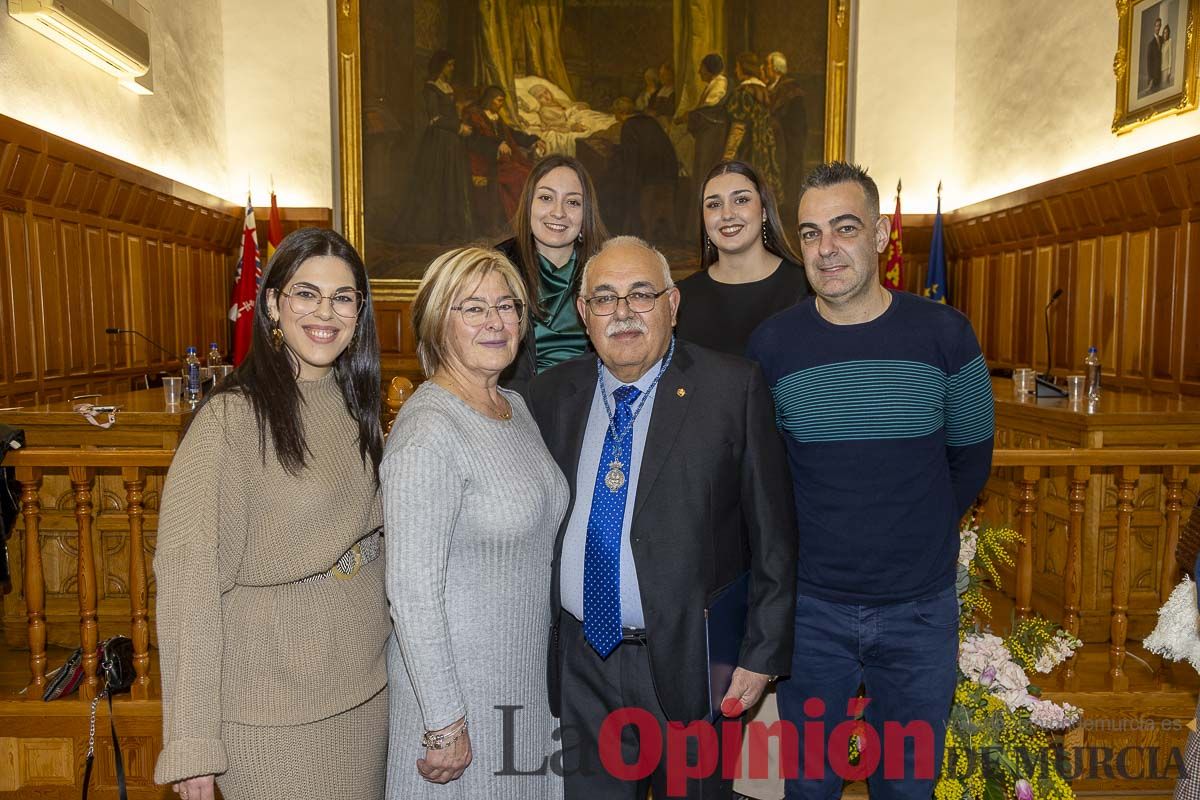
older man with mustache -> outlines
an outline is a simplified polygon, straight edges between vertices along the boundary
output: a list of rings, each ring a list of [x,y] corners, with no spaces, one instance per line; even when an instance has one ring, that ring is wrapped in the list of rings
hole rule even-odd
[[[664,256],[638,238],[613,238],[585,265],[577,306],[596,352],[568,361],[538,376],[530,386],[531,408],[549,448],[571,486],[571,503],[556,542],[552,575],[552,627],[549,659],[550,703],[562,724],[566,798],[644,798],[651,787],[655,797],[668,797],[666,764],[643,731],[627,725],[609,745],[601,745],[600,726],[614,709],[635,708],[648,713],[663,734],[669,722],[689,723],[722,712],[732,719],[757,702],[771,678],[787,670],[791,653],[796,547],[794,511],[783,442],[775,426],[771,397],[759,368],[748,361],[675,340],[673,327],[680,300]],[[714,709],[710,700],[706,619],[711,602],[748,573],[746,628],[730,687]],[[715,767],[715,739],[704,748],[691,738],[693,772],[714,774],[686,780],[687,797],[730,797],[732,784]],[[640,780],[624,779],[610,770],[616,762],[656,767]]]

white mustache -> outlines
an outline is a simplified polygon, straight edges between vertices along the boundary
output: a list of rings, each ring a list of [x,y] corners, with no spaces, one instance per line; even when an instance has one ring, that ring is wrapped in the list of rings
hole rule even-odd
[[[647,327],[640,318],[633,316],[620,319],[614,318],[607,326],[605,330],[605,335],[609,337],[624,333],[630,332],[647,333]]]

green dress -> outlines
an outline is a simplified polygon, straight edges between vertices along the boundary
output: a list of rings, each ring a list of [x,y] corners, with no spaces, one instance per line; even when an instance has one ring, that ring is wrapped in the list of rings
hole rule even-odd
[[[737,150],[736,159],[750,164],[758,174],[761,180],[770,187],[776,198],[781,198],[782,182],[776,142],[775,122],[770,112],[769,94],[765,85],[753,79],[742,82],[734,91],[727,103],[726,109],[733,123],[740,123],[745,126],[745,133]]]
[[[576,271],[578,267],[577,254],[573,253],[569,261],[560,269],[539,253],[538,257],[540,278],[539,299],[546,316],[533,322],[536,347],[537,373],[541,373],[550,368],[586,352],[588,340],[575,306]]]

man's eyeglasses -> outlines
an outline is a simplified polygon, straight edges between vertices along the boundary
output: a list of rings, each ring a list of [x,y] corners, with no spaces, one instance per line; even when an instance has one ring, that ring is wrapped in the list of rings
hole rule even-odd
[[[600,316],[607,316],[615,313],[620,302],[624,300],[631,312],[646,313],[652,311],[655,306],[656,299],[668,292],[671,286],[657,292],[652,292],[645,290],[635,290],[623,296],[612,294],[598,294],[584,300],[590,313]]]
[[[454,306],[450,309],[461,313],[464,324],[470,327],[480,327],[485,323],[491,310],[494,309],[502,323],[507,324],[519,323],[523,314],[523,304],[517,300],[507,300],[493,305],[489,305],[482,302],[469,301],[459,306]]]
[[[326,296],[313,289],[301,286],[293,288],[292,292],[279,292],[286,298],[293,313],[303,316],[315,312],[319,307],[322,301],[328,299],[334,314],[344,318],[353,318],[357,316],[363,304],[363,294],[355,289],[339,289],[332,295]]]

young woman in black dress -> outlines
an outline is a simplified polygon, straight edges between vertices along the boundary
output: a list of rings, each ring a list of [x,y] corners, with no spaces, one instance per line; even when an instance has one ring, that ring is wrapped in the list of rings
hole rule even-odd
[[[754,329],[768,317],[800,301],[810,293],[805,272],[784,237],[774,197],[751,166],[741,161],[722,161],[712,169],[701,186],[700,213],[702,222],[700,271],[677,283],[681,294],[676,334],[699,345],[741,356]]]

